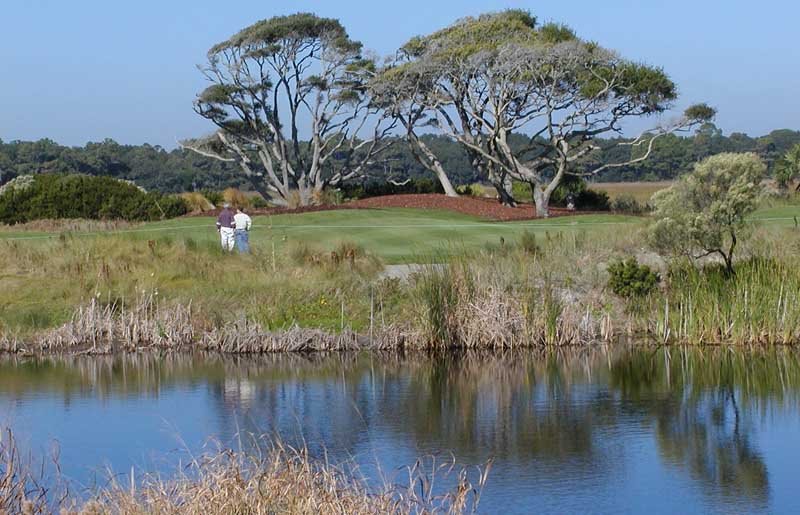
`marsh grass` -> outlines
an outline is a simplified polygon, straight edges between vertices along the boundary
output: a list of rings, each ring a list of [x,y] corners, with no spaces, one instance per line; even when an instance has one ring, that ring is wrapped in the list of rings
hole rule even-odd
[[[405,477],[396,481],[387,480],[379,487],[370,487],[354,465],[346,463],[339,465],[313,458],[305,448],[296,449],[273,439],[257,447],[265,450],[249,453],[222,448],[193,459],[167,478],[159,475],[145,475],[141,480],[119,481],[118,476],[110,475],[110,484],[91,493],[88,501],[72,497],[64,483],[47,478],[44,469],[34,468],[22,460],[11,431],[6,431],[0,442],[0,513],[17,513],[32,515],[59,512],[66,515],[135,514],[216,514],[246,513],[255,515],[280,513],[299,514],[343,513],[352,514],[449,514],[472,513],[476,510],[490,466],[476,470],[474,486],[466,470],[457,466],[453,460],[440,461],[434,458],[422,458],[405,470]],[[450,481],[455,485],[450,491],[434,489],[439,481]]]
[[[800,272],[794,265],[781,260],[766,258],[752,258],[736,264],[736,272],[732,276],[716,263],[700,269],[690,266],[677,267],[671,271],[670,285],[665,296],[655,298],[655,309],[657,316],[653,332],[666,342],[732,344],[792,344],[800,342]]]

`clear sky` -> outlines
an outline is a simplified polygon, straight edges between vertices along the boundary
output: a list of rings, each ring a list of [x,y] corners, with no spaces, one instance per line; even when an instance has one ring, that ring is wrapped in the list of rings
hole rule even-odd
[[[50,138],[64,144],[77,145],[110,137],[122,143],[137,144],[147,142],[172,148],[177,140],[210,132],[211,126],[192,111],[192,99],[205,85],[195,65],[203,61],[207,48],[259,19],[305,10],[340,19],[353,37],[381,55],[389,54],[412,35],[428,33],[465,16],[512,7],[526,8],[545,21],[558,21],[572,26],[580,36],[621,52],[623,56],[663,67],[678,84],[681,96],[678,106],[704,101],[720,109],[716,123],[727,133],[738,131],[758,136],[776,128],[800,129],[800,3],[796,0],[590,0],[555,1],[401,0],[396,2],[343,0],[278,2],[261,0],[4,0],[0,6],[0,138],[4,140]]]

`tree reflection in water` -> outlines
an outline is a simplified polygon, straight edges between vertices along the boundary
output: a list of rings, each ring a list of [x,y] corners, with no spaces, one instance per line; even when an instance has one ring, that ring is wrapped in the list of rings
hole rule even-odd
[[[392,446],[423,450],[452,451],[462,463],[479,463],[493,457],[497,464],[565,480],[588,476],[603,481],[619,480],[625,466],[625,434],[644,427],[651,435],[665,467],[701,486],[701,492],[717,501],[766,505],[769,495],[769,472],[754,440],[759,420],[773,412],[797,413],[800,408],[800,362],[796,353],[786,349],[594,348],[535,352],[420,354],[404,356],[393,354],[282,355],[242,357],[208,354],[129,355],[109,357],[54,357],[37,360],[5,357],[0,363],[0,398],[21,398],[32,392],[46,392],[68,403],[77,398],[159,397],[163,392],[188,385],[206,390],[222,440],[237,434],[279,434],[291,442],[303,441],[320,453],[323,447],[344,457],[372,451],[378,458]]]

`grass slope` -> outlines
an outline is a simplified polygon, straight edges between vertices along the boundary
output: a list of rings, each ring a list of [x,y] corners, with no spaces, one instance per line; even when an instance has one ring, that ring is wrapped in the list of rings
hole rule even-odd
[[[507,240],[515,239],[525,230],[540,233],[583,229],[591,227],[641,223],[641,218],[616,215],[586,215],[520,222],[498,223],[447,211],[393,208],[389,209],[328,211],[254,218],[254,227],[251,236],[251,245],[270,252],[274,242],[277,253],[293,243],[302,243],[324,250],[330,250],[343,241],[355,243],[389,263],[417,262],[427,256],[479,248],[489,244],[499,245],[501,237]],[[211,217],[195,217],[144,224],[138,227],[119,230],[115,234],[136,239],[152,239],[169,237],[179,240],[191,240],[200,244],[216,242],[218,237]],[[24,242],[34,244],[57,236],[55,232],[33,231],[19,232],[9,228],[0,232],[0,240]],[[111,233],[101,231],[89,231],[83,237],[103,237]]]

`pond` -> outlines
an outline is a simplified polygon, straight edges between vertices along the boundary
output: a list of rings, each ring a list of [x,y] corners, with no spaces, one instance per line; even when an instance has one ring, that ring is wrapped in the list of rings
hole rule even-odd
[[[244,357],[195,354],[137,355],[30,358],[7,357],[0,360],[0,426],[11,426],[24,449],[42,457],[57,452],[64,475],[76,485],[102,484],[110,469],[124,476],[134,467],[140,471],[166,471],[215,441],[235,448],[255,445],[249,435],[276,434],[291,444],[305,443],[314,454],[336,461],[352,460],[373,480],[393,479],[420,456],[454,457],[461,466],[480,466],[494,460],[480,503],[481,513],[643,512],[657,513],[800,512],[797,471],[800,461],[800,354],[788,349],[600,348],[546,352],[462,353],[437,356],[382,354],[279,355]]]

